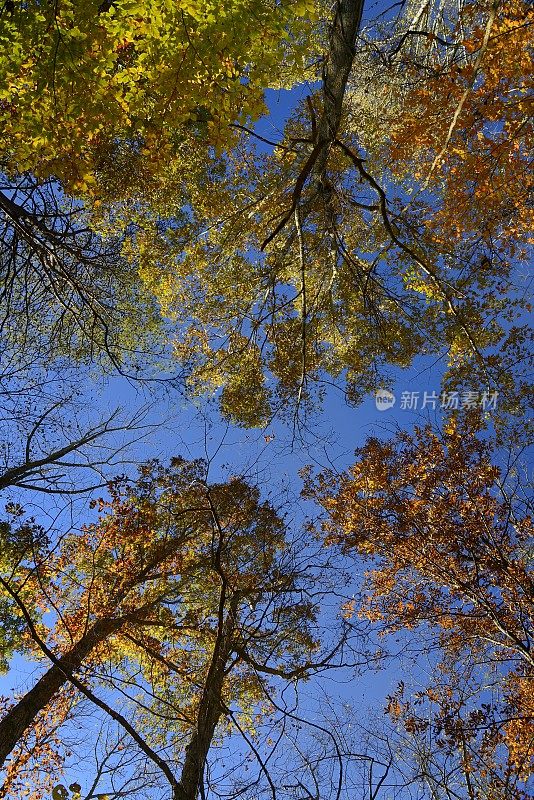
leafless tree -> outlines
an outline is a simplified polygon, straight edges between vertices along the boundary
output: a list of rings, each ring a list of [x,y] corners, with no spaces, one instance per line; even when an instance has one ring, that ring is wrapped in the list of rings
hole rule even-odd
[[[110,477],[125,469],[132,460],[131,452],[134,444],[155,430],[156,425],[148,421],[148,408],[144,405],[133,411],[126,411],[117,406],[109,411],[92,408],[88,398],[93,388],[90,380],[66,368],[62,371],[33,369],[19,376],[0,377],[0,492],[26,490],[40,493],[69,495],[83,493],[105,485]]]

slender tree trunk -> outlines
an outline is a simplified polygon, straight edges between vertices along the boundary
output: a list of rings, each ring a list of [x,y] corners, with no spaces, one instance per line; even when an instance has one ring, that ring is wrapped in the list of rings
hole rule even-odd
[[[230,611],[225,621],[215,646],[203,693],[199,705],[197,720],[197,726],[185,750],[185,757],[178,786],[174,800],[197,800],[204,770],[205,764],[217,725],[223,713],[222,695],[224,679],[229,658],[233,650],[233,639],[237,601],[234,596],[230,604]]]
[[[60,689],[68,682],[70,673],[79,669],[83,662],[97,646],[124,624],[125,618],[109,620],[102,620],[95,623],[87,632],[80,641],[42,676],[32,689],[25,694],[0,722],[0,767],[2,767],[6,759],[33,722],[38,713],[45,709]]]

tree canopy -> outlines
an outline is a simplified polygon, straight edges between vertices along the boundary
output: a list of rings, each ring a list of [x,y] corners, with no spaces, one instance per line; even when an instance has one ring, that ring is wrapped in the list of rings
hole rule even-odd
[[[255,709],[265,705],[274,688],[265,681],[300,679],[325,666],[331,658],[317,639],[317,603],[306,598],[307,591],[318,582],[286,536],[284,522],[269,503],[261,501],[258,489],[237,478],[225,484],[206,484],[204,465],[175,459],[168,469],[154,462],[141,467],[137,482],[118,480],[110,488],[111,500],[99,502],[100,520],[77,532],[63,534],[59,546],[32,558],[35,538],[17,539],[20,554],[4,550],[10,579],[1,578],[2,596],[19,628],[25,629],[18,646],[36,658],[45,657],[50,666],[32,688],[7,710],[0,724],[0,759],[10,757],[3,796],[15,797],[34,770],[42,773],[50,783],[58,776],[47,772],[46,751],[51,742],[39,739],[47,725],[65,723],[71,710],[73,688],[91,700],[132,735],[142,751],[170,784],[174,800],[196,797],[216,728],[221,734],[243,729],[253,736]],[[98,688],[124,694],[129,717],[114,710],[118,700],[101,700]],[[55,610],[51,624],[42,617],[45,607]],[[179,776],[169,765],[184,756]],[[55,752],[52,764],[60,769],[61,754]],[[36,611],[27,604],[30,596]]]
[[[389,5],[353,0],[161,0],[4,0],[0,8],[0,449],[0,800],[485,800],[530,800],[534,777],[532,504],[528,484],[531,390],[528,262],[532,253],[532,7],[527,0],[407,0]],[[426,375],[435,383],[422,417],[369,429],[366,400]],[[325,434],[323,410],[335,418],[342,403],[352,407],[350,427]]]
[[[529,86],[525,62],[529,33],[526,4],[466,5],[455,18],[444,20],[439,35],[422,29],[424,59],[401,24],[364,31],[357,49],[349,47],[361,10],[357,2],[339,6],[332,23],[321,86],[300,105],[268,155],[254,147],[254,134],[247,131],[210,184],[210,198],[193,205],[194,218],[181,226],[179,266],[173,245],[177,232],[172,219],[158,238],[160,260],[155,270],[149,254],[144,268],[167,315],[178,324],[173,347],[195,393],[222,389],[221,410],[230,420],[247,425],[260,424],[282,408],[299,406],[323,381],[342,381],[348,400],[358,403],[367,392],[388,384],[390,367],[406,367],[420,354],[432,354],[449,362],[449,386],[462,386],[473,374],[490,389],[499,387],[511,405],[524,395],[525,313],[518,271],[527,257],[532,218],[528,201],[531,122],[526,114]]]
[[[315,9],[312,2],[237,2],[218,7],[209,2],[99,2],[83,3],[76,0],[48,6],[38,2],[4,4],[0,35],[6,46],[0,69],[2,84],[1,104],[4,135],[0,161],[9,172],[32,172],[39,178],[57,177],[68,191],[92,194],[107,161],[124,147],[131,159],[141,156],[148,174],[157,179],[170,161],[186,159],[188,147],[226,146],[231,136],[228,123],[256,116],[263,110],[262,93],[268,86],[292,85],[306,56],[301,39],[310,30],[309,15]]]
[[[518,270],[527,257],[532,219],[529,198],[529,27],[527,2],[445,5],[433,15],[408,9],[400,17],[359,28],[363,7],[359,0],[339,4],[330,23],[303,3],[231,7],[215,15],[209,6],[102,4],[64,4],[44,11],[40,4],[6,6],[1,23],[16,43],[5,58],[5,197],[1,207],[6,220],[5,270],[12,284],[5,300],[7,316],[34,313],[33,303],[47,303],[46,326],[52,340],[75,337],[74,354],[110,351],[118,364],[134,349],[130,323],[140,307],[148,340],[163,329],[180,373],[193,394],[219,393],[222,414],[243,426],[260,426],[283,408],[300,408],[326,381],[342,382],[348,401],[358,403],[367,392],[389,385],[391,368],[408,367],[418,355],[433,355],[449,362],[448,384],[460,387],[473,373],[489,389],[500,389],[510,408],[527,394],[525,308]],[[321,80],[291,116],[284,133],[267,154],[250,127],[262,109],[262,92],[280,84],[284,73],[287,87],[306,78]],[[60,189],[81,199],[70,208],[57,208]],[[17,174],[28,172],[36,177],[14,185]],[[40,131],[32,140],[32,118]]]
[[[422,735],[430,727],[428,703],[439,707],[433,725],[444,749],[465,749],[461,759],[469,796],[526,796],[522,782],[534,768],[532,698],[534,681],[533,642],[532,504],[518,492],[510,496],[504,487],[502,471],[491,461],[491,446],[479,436],[480,423],[471,417],[458,423],[453,416],[441,437],[427,426],[384,443],[372,438],[357,452],[358,460],[342,478],[324,473],[308,490],[317,495],[329,514],[323,529],[328,541],[339,543],[346,552],[357,552],[371,568],[366,573],[366,596],[357,613],[383,624],[388,631],[430,629],[433,643],[443,651],[441,672],[436,684],[425,689],[416,700],[404,698],[403,685],[390,699],[388,710],[410,733]],[[500,664],[496,675],[483,675],[488,664]],[[496,750],[505,744],[508,761],[501,761]],[[486,681],[493,687],[488,694]]]

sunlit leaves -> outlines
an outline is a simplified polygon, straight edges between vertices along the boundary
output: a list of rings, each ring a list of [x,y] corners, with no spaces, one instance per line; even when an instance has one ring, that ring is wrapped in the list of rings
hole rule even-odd
[[[509,764],[519,780],[525,780],[533,767],[530,700],[534,671],[532,655],[533,579],[531,554],[533,539],[532,518],[520,495],[509,494],[500,469],[492,463],[490,442],[482,436],[480,420],[473,413],[460,422],[453,416],[441,434],[428,427],[399,435],[387,442],[371,439],[357,453],[357,462],[341,477],[324,473],[308,491],[319,499],[329,515],[324,527],[328,543],[338,543],[347,554],[356,553],[366,566],[366,597],[358,613],[383,627],[383,631],[429,631],[433,648],[439,645],[443,653],[442,675],[479,664],[495,664],[496,676],[492,679],[499,692],[499,712],[487,726],[508,749]],[[414,718],[396,702],[389,708],[394,717]],[[451,711],[452,697],[448,708],[442,689],[437,693],[442,716]],[[473,677],[473,692],[482,692],[480,675]],[[480,719],[474,728],[473,737],[480,735]]]
[[[415,66],[412,77],[414,87],[404,97],[404,108],[395,118],[388,154],[394,175],[413,174],[416,184],[434,191],[424,223],[437,241],[445,243],[452,239],[459,244],[470,239],[480,238],[488,247],[495,248],[502,258],[525,256],[525,246],[532,228],[531,210],[527,199],[529,191],[529,140],[533,135],[527,107],[531,88],[529,49],[531,38],[528,3],[516,0],[500,7],[495,14],[487,7],[485,18],[479,4],[465,6],[459,29],[453,32],[458,42],[458,58],[440,64],[438,56],[432,61],[436,75],[422,80]]]
[[[309,26],[305,19],[312,7],[306,2],[273,3],[268,0],[239,1],[216,5],[207,0],[184,0],[180,3],[131,0],[83,3],[73,0],[46,8],[40,3],[14,4],[13,10],[1,13],[0,36],[5,45],[0,63],[0,116],[4,132],[1,161],[12,173],[30,170],[40,177],[57,176],[67,190],[88,196],[96,193],[99,165],[116,141],[126,142],[133,155],[143,151],[150,163],[149,174],[157,179],[168,162],[180,157],[180,142],[191,131],[202,131],[200,147],[225,145],[232,139],[228,123],[261,113],[263,89],[288,81],[304,52],[298,38]]]
[[[124,681],[136,691],[123,697],[142,734],[173,757],[196,758],[197,730],[204,725],[199,759],[205,759],[213,737],[233,732],[235,718],[254,737],[254,720],[265,697],[261,674],[263,663],[274,675],[299,666],[318,648],[313,631],[317,609],[302,593],[297,582],[302,575],[290,554],[284,521],[269,503],[261,500],[259,489],[236,477],[225,483],[207,484],[205,464],[175,458],[168,469],[155,461],[140,467],[138,481],[119,479],[110,484],[110,499],[97,502],[100,519],[79,532],[67,534],[33,571],[37,577],[30,585],[38,608],[46,603],[56,611],[39,627],[41,644],[33,630],[26,630],[27,653],[39,657],[47,646],[69,666],[59,672],[53,663],[35,691],[27,693],[0,719],[0,743],[4,749],[15,723],[18,736],[7,768],[10,798],[42,755],[41,767],[47,783],[56,778],[64,757],[54,737],[51,751],[45,735],[64,723],[71,708],[70,670],[76,669],[91,683],[105,682],[111,691],[120,691]],[[33,710],[28,718],[26,704]]]

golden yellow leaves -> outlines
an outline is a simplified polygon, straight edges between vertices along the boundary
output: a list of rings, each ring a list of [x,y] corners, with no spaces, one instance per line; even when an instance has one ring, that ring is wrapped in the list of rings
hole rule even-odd
[[[221,411],[225,417],[235,423],[251,427],[257,427],[269,420],[270,413],[270,407],[267,393],[265,388],[261,357],[258,347],[251,343],[245,336],[234,336],[230,348],[225,355],[219,353],[220,368],[224,383],[220,403]]]
[[[200,108],[208,122],[199,146],[224,145],[231,134],[227,125],[234,120],[260,112],[262,95],[270,80],[276,82],[287,44],[282,45],[286,28],[294,25],[295,33],[310,26],[304,19],[310,4],[261,0],[230,2],[222,7],[205,0],[160,3],[150,0],[112,4],[106,13],[98,14],[95,5],[68,0],[48,14],[38,2],[29,2],[19,15],[1,15],[0,38],[10,42],[0,62],[1,93],[0,116],[4,132],[2,153],[13,171],[30,170],[41,177],[57,176],[68,191],[89,196],[95,195],[95,180],[98,176],[99,148],[124,139],[142,147],[148,122],[158,130],[158,138],[171,147],[170,158],[179,157],[172,147],[178,131],[196,120]],[[152,163],[154,175],[165,169],[165,159]],[[264,47],[264,37],[269,37],[270,47]],[[77,165],[84,165],[79,175]]]

